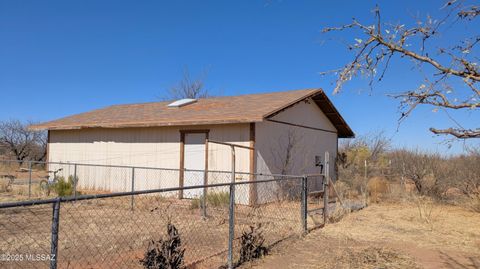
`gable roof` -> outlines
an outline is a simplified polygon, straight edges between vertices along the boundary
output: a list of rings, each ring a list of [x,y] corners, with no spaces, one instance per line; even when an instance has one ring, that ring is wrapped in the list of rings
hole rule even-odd
[[[180,126],[237,123],[260,122],[301,101],[311,97],[329,119],[338,131],[338,136],[342,138],[354,137],[353,132],[321,89],[304,89],[291,91],[219,97],[200,99],[196,102],[185,106],[172,108],[167,106],[172,101],[119,105],[115,105],[31,126],[32,129],[63,130],[89,128],[116,128],[139,127],[170,126]]]

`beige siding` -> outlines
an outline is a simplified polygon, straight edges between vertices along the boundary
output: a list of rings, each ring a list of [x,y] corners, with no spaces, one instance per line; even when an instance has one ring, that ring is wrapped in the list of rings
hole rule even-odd
[[[166,169],[135,169],[135,190],[171,187],[178,186],[179,178],[180,158],[180,130],[191,129],[210,130],[208,139],[250,146],[250,124],[225,124],[223,125],[197,126],[189,128],[167,127],[105,129],[99,128],[59,131],[50,131],[49,162],[63,162],[150,167],[160,167]],[[321,156],[322,160],[326,151],[330,152],[330,173],[334,177],[334,162],[337,152],[337,134],[323,131],[264,121],[255,124],[255,168],[255,172],[266,174],[278,174],[282,172],[298,175],[313,173],[319,173],[319,168],[314,165],[315,156]],[[132,168],[117,168],[107,169],[100,167],[80,167],[77,172],[80,188],[110,191],[127,191],[131,190]],[[275,115],[272,119],[289,123],[334,131],[334,127],[320,109],[311,101],[299,103]],[[231,150],[229,146],[210,143],[208,147],[208,179],[209,183],[230,182],[231,160]],[[250,152],[246,149],[236,148],[236,172],[250,172]],[[276,184],[258,185],[257,194],[260,203],[273,199],[279,188]],[[243,185],[237,190],[237,203],[248,203],[249,186]],[[289,142],[293,140],[292,157],[288,167],[283,167]],[[236,180],[249,180],[248,175],[238,175]],[[319,188],[318,184],[314,182],[312,188]],[[264,176],[257,179],[269,179]],[[221,173],[214,170],[227,172]]]
[[[337,134],[333,133],[299,127],[273,122],[266,121],[261,123],[256,124],[256,169],[258,173],[273,174],[278,174],[282,172],[282,168],[287,174],[299,175],[315,173],[320,173],[319,168],[315,166],[315,156],[321,156],[323,162],[325,151],[330,152],[330,174],[335,177],[334,161],[336,156],[337,146]],[[335,131],[334,127],[319,108],[312,102],[301,102],[286,110],[276,115],[272,119],[285,122],[317,128]],[[270,199],[267,194],[274,193],[277,187],[276,183],[259,185],[258,194],[260,201],[264,201]],[[288,144],[292,144],[290,163],[286,168],[284,164],[286,159]],[[310,182],[310,186],[314,189],[319,189],[319,182]]]
[[[180,128],[172,127],[158,127],[153,128],[137,128],[105,129],[99,128],[59,131],[50,131],[49,162],[66,162],[111,165],[118,165],[180,169]],[[116,168],[106,169],[102,167],[79,167],[77,172],[79,179],[79,188],[112,191],[127,191],[131,189],[131,169],[123,168]],[[135,190],[178,186],[179,171],[164,170],[136,169],[135,174]],[[249,124],[230,124],[225,125],[197,126],[183,129],[210,129],[209,139],[245,145],[249,145]],[[231,149],[227,146],[209,143],[209,170],[231,171]],[[249,155],[247,150],[237,149],[237,159],[236,163],[237,171],[249,172]],[[230,173],[209,173],[209,183],[230,182]]]

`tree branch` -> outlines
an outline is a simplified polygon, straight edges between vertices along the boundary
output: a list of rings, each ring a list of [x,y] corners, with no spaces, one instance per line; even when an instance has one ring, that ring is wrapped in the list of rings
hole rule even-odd
[[[454,129],[456,128],[440,129],[430,128],[430,131],[435,134],[440,135],[451,135],[457,138],[462,139],[475,138],[479,138],[480,136],[480,129],[473,130],[471,129]]]

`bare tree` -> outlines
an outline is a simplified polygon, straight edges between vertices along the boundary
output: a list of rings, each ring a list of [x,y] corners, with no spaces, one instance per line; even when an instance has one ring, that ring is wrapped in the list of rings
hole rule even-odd
[[[357,36],[354,43],[349,45],[348,49],[354,52],[353,60],[340,69],[325,72],[338,74],[334,93],[338,93],[346,82],[357,76],[365,76],[369,78],[371,87],[376,82],[382,81],[391,63],[393,58],[410,62],[417,71],[424,77],[416,89],[407,89],[391,96],[400,100],[399,108],[401,112],[399,123],[411,114],[414,109],[421,105],[429,105],[446,112],[448,117],[453,120],[455,126],[443,129],[429,128],[435,134],[443,134],[458,138],[480,138],[480,127],[469,128],[452,118],[448,112],[452,110],[469,110],[473,113],[478,113],[480,104],[480,90],[479,86],[480,78],[478,48],[480,37],[476,28],[472,34],[464,29],[478,17],[480,8],[476,1],[473,5],[465,1],[451,0],[442,7],[443,17],[436,19],[430,16],[423,19],[418,18],[411,26],[401,23],[394,23],[384,22],[378,5],[374,10],[375,21],[367,25],[354,18],[351,23],[337,27],[324,28],[323,32],[342,31],[352,30]],[[465,27],[460,31],[456,31],[455,35],[464,34],[460,39],[453,38],[448,41],[453,42],[451,46],[440,47],[436,45],[440,36],[444,39],[448,31],[454,31],[455,27]]]
[[[392,167],[393,173],[403,176],[413,181],[417,190],[421,194],[437,194],[442,192],[439,188],[439,178],[438,174],[442,160],[437,154],[430,154],[416,150],[394,150],[389,157],[392,159]]]
[[[205,87],[204,83],[204,79],[206,76],[206,71],[200,77],[196,78],[191,78],[188,68],[185,68],[184,70],[182,79],[180,80],[178,84],[169,89],[168,94],[168,99],[177,99],[190,98],[192,99],[205,98],[209,96],[208,90]]]
[[[303,154],[307,154],[301,146],[302,135],[298,131],[293,128],[290,128],[278,138],[275,145],[271,148],[271,153],[273,158],[274,166],[278,170],[281,175],[285,175],[293,173],[297,169],[302,169],[305,167],[300,167],[301,164],[295,162],[295,157],[302,152]],[[277,199],[289,199],[295,197],[295,195],[299,193],[298,188],[299,186],[294,181],[288,180],[275,181],[279,189],[277,193]]]
[[[444,189],[448,189],[450,187],[456,187],[466,196],[480,200],[480,166],[478,165],[480,162],[480,148],[472,148],[462,155],[452,157],[446,160],[441,167],[437,170],[436,175],[439,179],[440,184],[445,185]]]
[[[7,154],[12,154],[14,158],[22,163],[23,161],[28,160],[40,161],[45,159],[46,155],[47,136],[45,131],[34,131],[29,129],[30,123],[23,123],[18,120],[11,120],[0,122],[0,146],[4,149]]]

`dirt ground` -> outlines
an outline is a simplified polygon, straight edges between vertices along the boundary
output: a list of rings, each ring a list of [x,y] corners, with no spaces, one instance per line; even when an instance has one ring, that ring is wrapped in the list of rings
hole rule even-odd
[[[23,170],[15,165],[5,165],[5,163],[0,162],[0,203],[7,202],[35,199],[48,198],[40,191],[39,184],[41,180],[47,179],[48,173],[42,169],[38,168],[33,168],[31,174],[25,167]],[[8,180],[5,176],[13,176],[14,178],[13,184],[9,185],[10,186],[7,191],[6,186]],[[29,185],[31,182],[30,193],[30,198],[29,195]]]
[[[166,234],[166,225],[169,219],[179,231],[183,245],[186,249],[185,261],[189,268],[217,268],[225,263],[227,259],[228,235],[228,205],[209,206],[207,219],[201,216],[198,208],[191,208],[191,201],[150,195],[135,197],[134,210],[130,208],[132,198],[128,197],[88,200],[61,204],[60,213],[58,263],[59,268],[141,268],[140,260],[143,256],[150,241],[159,239]],[[52,204],[0,210],[0,254],[50,254],[50,245],[52,221]],[[266,244],[270,245],[293,235],[299,236],[301,232],[300,211],[300,202],[288,201],[253,207],[237,205],[235,213],[235,238],[234,245],[238,247],[238,239],[243,231],[248,230],[250,225],[261,224],[266,236]],[[6,261],[0,259],[0,268],[48,268],[48,261]]]
[[[427,206],[409,202],[402,203],[376,204],[354,213],[350,213],[338,222],[313,231],[302,239],[279,245],[270,255],[259,261],[252,264],[244,265],[245,268],[417,268],[480,268],[480,214],[469,211],[459,207],[433,204]]]

